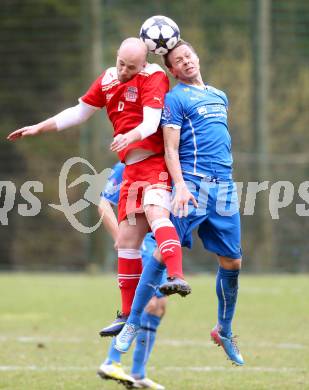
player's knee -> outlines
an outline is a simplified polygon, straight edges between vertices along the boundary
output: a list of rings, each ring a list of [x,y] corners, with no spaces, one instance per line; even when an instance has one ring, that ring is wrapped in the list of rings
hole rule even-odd
[[[239,270],[241,269],[242,259],[235,259],[233,260],[232,261],[232,266],[233,268],[231,269],[235,270]]]
[[[147,313],[151,314],[156,315],[157,310],[158,308],[157,301],[156,297],[153,297],[149,302],[146,307],[146,309]]]
[[[144,238],[137,234],[134,236],[126,234],[128,233],[122,229],[122,230],[119,231],[118,240],[118,248],[139,249],[140,249],[141,244],[143,239]]]
[[[164,316],[166,309],[166,299],[165,297],[161,298],[153,297],[150,301],[146,307],[146,312],[152,315],[154,315],[161,318]]]
[[[160,313],[159,317],[161,318],[165,315],[166,311],[166,298],[161,298],[160,301]]]
[[[235,259],[227,257],[219,256],[219,263],[222,268],[229,270],[240,270],[241,268],[242,259],[241,258]]]

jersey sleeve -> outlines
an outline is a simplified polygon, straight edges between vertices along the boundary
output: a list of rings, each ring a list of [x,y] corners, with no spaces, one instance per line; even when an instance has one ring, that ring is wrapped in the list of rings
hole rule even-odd
[[[105,92],[102,91],[102,79],[104,75],[104,73],[96,79],[92,84],[88,90],[80,99],[83,102],[95,107],[102,108],[106,105],[106,99]]]
[[[168,92],[169,86],[169,81],[167,75],[163,71],[159,71],[150,75],[147,79],[143,85],[141,98],[142,106],[147,106],[153,108],[163,108],[164,102],[164,95]]]
[[[117,163],[113,168],[113,170],[107,181],[106,185],[101,193],[101,197],[105,199],[109,202],[115,206],[117,206],[119,201],[119,197],[122,180],[123,172],[125,165],[121,163]]]
[[[175,93],[171,92],[167,94],[166,94],[165,98],[164,107],[161,119],[160,125],[163,127],[163,126],[172,127],[178,129],[180,129],[182,126],[184,118],[183,115],[183,109],[181,104]]]
[[[226,107],[228,109],[229,104],[227,96],[225,92],[222,91],[218,91],[220,92],[220,95],[219,95],[223,100]]]

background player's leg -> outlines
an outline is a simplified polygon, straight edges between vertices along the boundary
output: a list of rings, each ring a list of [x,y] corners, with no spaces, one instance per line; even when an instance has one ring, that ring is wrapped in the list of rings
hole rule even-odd
[[[131,373],[132,377],[133,377],[141,382],[145,379],[149,381],[146,377],[146,371],[145,369],[152,351],[156,337],[156,331],[160,324],[161,320],[165,313],[166,306],[166,302],[167,298],[163,297],[159,298],[155,296],[150,301],[142,315],[141,322],[141,328],[137,336],[136,341],[136,346],[134,352],[133,359],[133,363]],[[158,383],[156,388],[161,388]],[[141,385],[144,383],[140,383]]]
[[[157,287],[160,283],[162,279],[162,276],[165,270],[165,265],[161,263],[153,256],[152,256],[144,267],[141,278],[136,291],[130,315],[127,322],[140,326],[141,318],[143,311],[148,303],[155,293]]]
[[[165,265],[160,263],[157,259],[152,256],[144,267],[135,295],[132,306],[131,312],[126,324],[116,339],[116,349],[122,352],[127,352],[130,347],[140,328],[141,320],[141,316],[146,306],[155,293],[156,287],[160,284],[164,272],[166,268]]]
[[[114,362],[119,363],[121,362],[121,353],[114,348],[115,342],[115,337],[113,337],[109,348],[108,355],[105,361],[105,364],[110,364]]]
[[[100,366],[97,373],[102,379],[107,380],[114,380],[121,383],[125,385],[132,385],[136,382],[133,377],[125,373],[125,372],[121,365],[121,353],[114,348],[115,342],[115,336],[111,342],[110,348],[109,349],[107,358],[105,360]]]

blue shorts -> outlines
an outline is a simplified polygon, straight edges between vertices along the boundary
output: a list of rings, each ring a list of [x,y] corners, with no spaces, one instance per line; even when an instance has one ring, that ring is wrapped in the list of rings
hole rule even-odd
[[[143,268],[147,262],[152,256],[154,251],[157,246],[156,240],[153,236],[152,232],[147,234],[146,235],[143,241],[141,249],[142,251],[142,262]],[[167,271],[165,270],[162,277],[160,284],[160,285],[166,282],[167,280]],[[161,298],[165,296],[165,295],[160,292],[158,288],[157,287],[155,294],[156,298]]]
[[[193,205],[189,203],[189,213],[188,217],[180,218],[171,215],[171,219],[177,230],[182,246],[192,247],[192,233],[193,229],[198,228],[198,234],[203,243],[204,247],[208,250],[215,253],[220,256],[224,256],[235,259],[241,258],[242,254],[241,245],[241,237],[240,218],[236,184],[230,179],[221,180],[216,178],[201,178],[188,174],[184,174],[184,179],[189,189],[196,198],[199,207],[196,210]]]

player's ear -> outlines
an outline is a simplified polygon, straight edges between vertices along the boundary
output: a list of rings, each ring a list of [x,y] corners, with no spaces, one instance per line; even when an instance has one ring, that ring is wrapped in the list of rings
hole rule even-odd
[[[177,73],[171,66],[170,68],[168,68],[169,71],[173,77],[177,79],[178,78]]]

